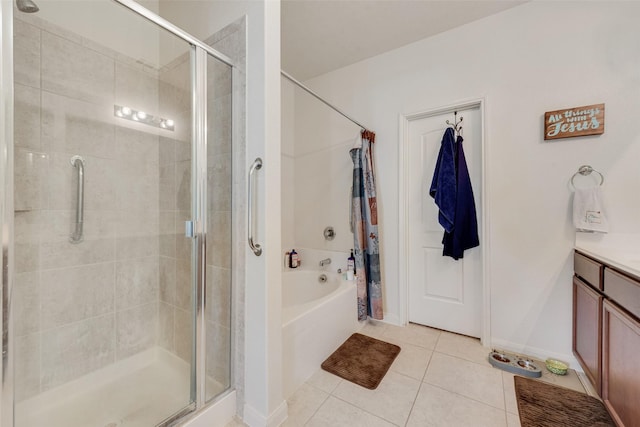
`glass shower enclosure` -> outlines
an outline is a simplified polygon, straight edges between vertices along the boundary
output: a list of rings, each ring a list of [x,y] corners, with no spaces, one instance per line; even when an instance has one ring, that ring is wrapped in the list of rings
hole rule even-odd
[[[3,277],[4,348],[2,425],[20,427],[99,427],[168,425],[227,392],[232,386],[231,232],[232,196],[232,60],[130,0],[60,1],[42,1],[38,13],[25,13],[8,2],[2,1],[3,41],[5,48],[8,22],[13,28],[13,124],[13,139],[6,152],[11,174],[5,183],[4,230],[13,231],[2,245],[8,268]],[[3,65],[11,58],[3,48]]]

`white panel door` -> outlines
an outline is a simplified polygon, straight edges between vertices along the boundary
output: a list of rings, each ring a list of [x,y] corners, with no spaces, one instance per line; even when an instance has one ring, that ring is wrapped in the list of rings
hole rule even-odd
[[[480,337],[482,325],[482,271],[481,254],[484,237],[480,235],[480,247],[464,251],[464,258],[457,261],[442,255],[443,249],[442,241],[444,230],[438,222],[438,208],[430,194],[429,190],[447,120],[453,121],[453,112],[409,121],[409,200],[408,209],[409,273],[409,321],[475,337]],[[481,180],[482,176],[481,145],[481,116],[479,107],[458,111],[458,118],[463,117],[463,145],[474,192],[479,229],[481,222]]]

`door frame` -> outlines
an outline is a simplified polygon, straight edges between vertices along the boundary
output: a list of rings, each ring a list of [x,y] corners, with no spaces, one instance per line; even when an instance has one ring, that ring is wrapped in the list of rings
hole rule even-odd
[[[399,246],[399,313],[401,324],[406,325],[409,321],[409,285],[408,281],[409,263],[408,259],[409,247],[409,230],[408,209],[409,199],[408,190],[410,179],[408,175],[409,153],[409,128],[410,122],[467,108],[479,108],[481,127],[480,139],[481,149],[481,199],[480,208],[482,220],[479,225],[482,238],[481,274],[482,288],[482,315],[481,342],[485,347],[489,347],[491,342],[491,294],[489,272],[489,250],[490,246],[489,229],[488,188],[486,174],[488,164],[487,157],[485,114],[486,106],[486,98],[482,97],[460,101],[450,105],[442,106],[408,114],[399,114],[399,143],[398,147],[399,169],[398,173],[399,191],[399,220],[398,224]]]

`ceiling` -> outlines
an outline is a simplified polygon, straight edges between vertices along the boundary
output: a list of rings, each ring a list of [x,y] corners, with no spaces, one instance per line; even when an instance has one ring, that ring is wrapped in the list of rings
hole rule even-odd
[[[299,80],[305,80],[340,68],[362,60],[505,10],[523,3],[515,0],[399,0],[282,0],[281,5],[281,24],[282,68]]]

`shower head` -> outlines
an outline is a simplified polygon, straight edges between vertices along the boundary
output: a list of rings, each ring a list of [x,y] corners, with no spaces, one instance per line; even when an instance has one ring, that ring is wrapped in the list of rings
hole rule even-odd
[[[34,13],[39,11],[39,7],[31,0],[16,0],[16,5],[18,9],[22,12],[29,13]]]

